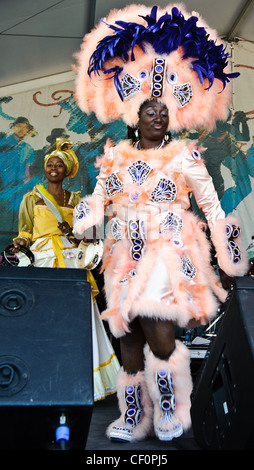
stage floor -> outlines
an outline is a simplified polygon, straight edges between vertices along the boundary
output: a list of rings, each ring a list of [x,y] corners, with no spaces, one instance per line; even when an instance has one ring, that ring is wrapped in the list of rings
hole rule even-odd
[[[116,394],[113,394],[105,399],[95,403],[91,421],[85,450],[88,451],[125,451],[129,452],[134,451],[157,451],[157,452],[173,450],[202,450],[196,443],[191,430],[184,434],[180,437],[170,442],[161,442],[156,437],[152,436],[141,442],[129,443],[110,441],[105,434],[107,428],[112,421],[119,417],[120,413],[119,412]]]

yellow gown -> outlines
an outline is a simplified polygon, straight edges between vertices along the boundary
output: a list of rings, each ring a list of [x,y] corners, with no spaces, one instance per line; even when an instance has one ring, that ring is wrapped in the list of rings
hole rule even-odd
[[[35,188],[32,192],[25,195],[20,206],[19,221],[19,237],[25,237],[31,241],[30,249],[33,253],[35,258],[34,267],[58,267],[77,268],[76,259],[77,245],[70,239],[63,235],[60,229],[57,227],[58,223],[55,217],[47,206],[43,204],[37,204],[40,198]],[[98,291],[97,285],[91,272],[87,270],[87,279],[91,285],[92,336],[93,348],[93,365],[94,399],[95,401],[99,400],[116,391],[115,384],[115,378],[120,366],[101,319],[96,300],[96,295]],[[61,207],[64,215],[64,219],[72,226],[73,214],[73,207]],[[74,205],[80,200],[80,193],[71,193],[68,205]],[[28,258],[19,252],[19,266],[26,266],[28,263]]]

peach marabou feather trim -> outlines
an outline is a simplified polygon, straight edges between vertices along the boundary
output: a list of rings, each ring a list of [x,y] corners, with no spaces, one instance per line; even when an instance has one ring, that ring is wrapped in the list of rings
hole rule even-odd
[[[214,271],[211,265],[210,252],[210,244],[204,232],[200,229],[198,218],[191,213],[183,212],[183,228],[182,233],[183,247],[177,248],[173,241],[155,237],[147,240],[145,251],[141,259],[137,264],[130,259],[128,239],[116,243],[110,254],[108,246],[105,264],[105,287],[108,303],[108,308],[103,314],[103,318],[108,319],[113,334],[117,337],[121,336],[128,331],[128,324],[137,316],[146,316],[152,318],[159,318],[173,321],[181,327],[186,327],[192,319],[202,324],[207,324],[216,314],[219,303],[218,299],[223,302],[227,296],[227,292],[222,288],[219,278]],[[158,257],[162,257],[165,265],[168,278],[169,294],[157,300],[153,298],[149,299],[149,295],[143,295]],[[197,269],[195,279],[189,280],[181,271],[181,259],[185,255]],[[126,291],[126,298],[121,298],[121,281],[134,267],[137,272],[135,279],[129,281]],[[164,278],[163,282],[168,282]]]
[[[150,75],[141,82],[141,92],[137,93],[122,102],[114,85],[114,80],[101,73],[89,77],[87,72],[89,65],[89,60],[100,40],[113,33],[104,22],[100,22],[90,33],[85,36],[80,52],[76,54],[77,64],[75,70],[77,74],[76,83],[76,99],[81,110],[87,113],[95,112],[98,120],[105,123],[119,119],[123,119],[127,125],[134,126],[138,123],[138,111],[142,102],[150,97]],[[178,77],[178,84],[190,83],[192,88],[192,100],[186,107],[179,108],[172,91],[172,86],[166,83],[164,95],[160,98],[167,106],[169,110],[169,129],[176,131],[197,128],[211,130],[215,127],[217,120],[227,120],[228,111],[231,101],[231,88],[229,83],[222,91],[222,83],[216,78],[212,86],[208,91],[208,82],[206,78],[202,85],[197,74],[192,68],[190,59],[183,59],[183,51],[179,48],[168,55],[164,54],[160,57],[167,59],[167,71],[176,72]],[[140,70],[145,69],[151,72],[154,58],[159,56],[150,45],[143,44],[143,51],[137,44],[134,49],[135,60],[123,61],[117,56],[102,65],[104,70],[119,66],[123,68],[121,78],[127,73],[137,78]],[[141,17],[150,14],[151,8],[141,4],[127,6],[121,10],[112,10],[104,21],[111,25],[117,21],[136,22],[145,26],[146,22]],[[193,14],[186,12],[182,4],[170,4],[163,8],[158,8],[158,17],[170,12],[173,6],[177,6],[187,19]],[[213,39],[221,43],[215,30],[210,29],[203,19],[199,16],[199,24],[204,26]]]
[[[199,228],[201,223],[197,216],[192,213],[185,212],[185,217],[187,230],[183,229],[184,239],[186,244],[189,248],[187,253],[194,265],[198,270],[198,276],[201,278],[196,281],[202,285],[208,285],[211,290],[221,302],[225,302],[227,295],[227,291],[224,290],[217,275],[211,265],[211,246],[209,240],[208,240],[204,231]],[[204,295],[204,302],[203,311],[206,312],[205,318],[208,320],[215,314],[217,307],[217,302],[212,301],[210,309],[206,303],[206,295]],[[192,243],[193,238],[197,243]],[[197,293],[198,297],[199,293]],[[195,285],[194,290],[195,292]]]
[[[191,281],[184,276],[180,269],[180,260],[175,251],[169,243],[164,245],[164,260],[168,273],[171,273],[170,279],[171,289],[173,294],[170,300],[166,298],[158,301],[151,299],[145,299],[140,296],[140,292],[144,285],[143,280],[145,276],[143,275],[135,279],[136,283],[130,287],[128,298],[122,307],[126,319],[127,317],[127,310],[131,319],[138,315],[154,318],[160,318],[166,320],[171,320],[181,327],[186,327],[192,318],[205,325],[216,314],[218,303],[207,281],[202,275],[202,273],[197,273],[198,279]],[[150,274],[149,261],[147,258],[147,273]],[[155,257],[161,245],[154,248]],[[197,266],[197,262],[192,255],[192,263]]]
[[[204,325],[217,314],[218,302],[212,290],[204,276],[200,272],[196,283],[189,280],[180,272],[180,261],[178,255],[169,243],[165,243],[163,251],[165,256],[164,260],[167,268],[168,273],[173,273],[170,277],[170,282],[173,295],[169,300],[167,298],[158,300],[142,298],[142,294],[156,261],[158,254],[158,250],[161,250],[161,240],[149,245],[145,254],[137,267],[137,274],[134,281],[130,282],[126,299],[120,302],[121,290],[120,282],[130,267],[128,258],[129,254],[129,250],[124,251],[122,246],[119,255],[119,261],[125,268],[117,273],[111,267],[111,262],[105,273],[105,287],[109,304],[107,309],[103,314],[102,318],[108,320],[110,328],[115,337],[119,337],[125,334],[129,330],[128,324],[137,316],[144,316],[152,318],[160,318],[166,320],[171,320],[183,328],[193,319]],[[219,285],[216,274],[214,275],[213,284],[218,283],[218,290],[222,289]],[[226,293],[223,289],[222,292],[226,298]],[[200,252],[197,257],[200,259]],[[208,273],[211,268],[209,265]],[[193,251],[191,254],[193,260]],[[124,259],[126,263],[124,266]]]
[[[89,207],[90,211],[88,215],[79,220],[76,217],[76,209],[74,209],[73,226],[73,231],[77,239],[84,237],[85,231],[91,227],[102,224],[104,219],[104,206],[100,198],[96,197],[96,195],[90,195],[83,198],[80,202],[85,201]]]
[[[238,276],[242,276],[246,274],[248,270],[248,261],[246,252],[243,246],[243,241],[241,233],[235,240],[235,241],[239,247],[241,254],[241,261],[237,263],[234,263],[231,258],[228,247],[228,239],[226,233],[226,224],[240,226],[239,219],[229,214],[225,219],[218,220],[213,231],[211,235],[212,240],[215,247],[219,265],[222,270],[228,275],[232,277]]]
[[[122,336],[130,331],[129,329],[128,322],[123,317],[120,308],[120,303],[121,289],[120,282],[128,271],[133,268],[133,262],[131,262],[128,249],[123,249],[122,244],[116,244],[112,252],[107,254],[106,261],[104,261],[106,268],[104,272],[105,289],[107,296],[107,309],[102,313],[101,318],[108,320],[111,332],[117,338]]]
[[[198,220],[193,214],[186,212],[183,214],[184,220],[182,238],[186,247],[176,250],[175,245],[166,240],[161,239],[147,244],[146,251],[138,264],[137,271],[138,275],[135,278],[135,282],[131,284],[128,292],[128,296],[121,308],[123,317],[128,321],[138,315],[147,316],[154,318],[158,317],[174,321],[180,326],[185,327],[191,319],[195,319],[201,323],[205,324],[216,315],[218,304],[217,297],[222,301],[226,300],[227,293],[222,287],[218,277],[211,266],[210,253],[210,245],[206,237],[205,233],[200,230]],[[171,299],[161,299],[158,302],[151,299],[142,299],[142,293],[155,264],[156,260],[160,253],[163,253],[163,259],[167,269],[169,282],[173,295]],[[180,268],[181,256],[188,256],[192,263],[197,269],[196,277],[191,281],[184,276]]]

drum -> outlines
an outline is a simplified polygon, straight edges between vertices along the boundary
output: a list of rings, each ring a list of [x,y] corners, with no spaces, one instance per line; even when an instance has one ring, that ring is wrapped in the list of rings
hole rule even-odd
[[[10,244],[4,249],[2,253],[0,253],[0,266],[17,266],[19,263],[19,259],[16,255],[13,244]],[[32,252],[26,247],[22,245],[20,245],[19,250],[20,251],[26,255],[30,262],[30,266],[32,266],[34,262],[34,256]]]
[[[103,244],[102,240],[99,240],[95,243],[93,243],[81,241],[78,247],[76,258],[76,260],[78,268],[84,268],[82,269],[92,270],[97,267],[100,262],[102,258],[103,250]]]

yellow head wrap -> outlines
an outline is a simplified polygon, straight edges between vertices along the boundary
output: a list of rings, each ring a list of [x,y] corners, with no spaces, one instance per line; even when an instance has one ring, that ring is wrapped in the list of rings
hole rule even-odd
[[[66,173],[67,177],[72,178],[76,175],[77,171],[78,171],[79,165],[78,159],[74,151],[69,148],[73,145],[72,142],[65,138],[61,137],[56,139],[56,150],[55,150],[49,154],[47,154],[44,158],[44,168],[45,168],[49,159],[50,158],[55,156],[60,158],[63,162],[66,168]]]

